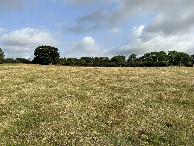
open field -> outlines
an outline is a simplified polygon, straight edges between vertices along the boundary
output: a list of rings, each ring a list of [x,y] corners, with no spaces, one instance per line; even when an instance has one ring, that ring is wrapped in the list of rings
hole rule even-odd
[[[0,145],[169,145],[194,145],[194,68],[177,67],[165,68],[101,68],[50,66],[9,64],[11,65],[0,65]]]

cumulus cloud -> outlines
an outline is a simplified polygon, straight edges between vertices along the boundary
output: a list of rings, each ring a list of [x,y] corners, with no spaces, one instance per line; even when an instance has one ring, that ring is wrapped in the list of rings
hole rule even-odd
[[[129,19],[135,16],[151,14],[155,15],[152,22],[146,25],[146,27],[142,25],[137,27],[133,27],[133,33],[131,41],[126,43],[127,44],[117,49],[112,50],[113,54],[118,54],[129,55],[133,53],[140,55],[142,55],[145,53],[153,51],[159,51],[163,50],[166,51],[173,50],[185,52],[190,54],[194,54],[194,44],[193,46],[194,38],[192,33],[194,30],[194,12],[193,14],[194,1],[188,0],[175,0],[177,1],[171,0],[148,0],[144,1],[138,0],[123,0],[120,5],[111,15],[107,21],[111,25],[117,24],[126,20],[131,20]]]
[[[31,28],[22,28],[24,29],[14,31],[9,33],[3,34],[3,35],[0,39],[0,43],[5,53],[5,57],[9,58],[9,57],[13,58],[18,57],[26,57],[24,58],[32,57],[35,48],[41,45],[45,45],[58,46],[59,44],[59,42],[55,40],[49,32],[43,31],[37,29]]]
[[[185,33],[181,35],[177,36],[178,35],[165,35],[165,33],[161,32],[157,32],[150,34],[145,31],[146,29],[147,28],[142,25],[138,27],[134,27],[133,32],[133,36],[134,40],[133,41],[118,49],[113,51],[115,55],[116,54],[122,54],[128,56],[131,54],[143,55],[144,54],[149,52],[160,51],[170,51],[174,50],[182,52],[185,52],[189,54],[193,54],[194,52],[194,46],[193,41],[194,43],[194,37],[192,33]]]
[[[81,41],[77,42],[74,42],[70,48],[65,50],[63,53],[63,56],[76,58],[85,57],[90,57],[103,56],[104,54],[104,52],[98,45],[95,41],[95,39],[89,36],[88,37],[84,37]]]
[[[138,37],[141,36],[143,31],[145,27],[146,26],[142,25],[138,27],[134,27],[133,30],[133,32],[134,36]]]
[[[130,33],[128,37],[132,39],[124,45],[108,52],[109,53],[108,56],[113,55],[129,55],[133,53],[140,55],[142,55],[147,52],[164,50],[165,51],[172,50],[183,51],[193,55],[194,51],[194,44],[193,46],[194,38],[192,33],[194,30],[194,15],[193,10],[194,4],[194,0],[144,0],[146,1],[138,0],[52,0],[54,3],[59,2],[70,3],[76,6],[88,6],[95,5],[95,8],[100,8],[84,16],[75,19],[73,25],[67,23],[69,22],[59,24],[56,31],[65,33],[70,32],[74,34],[80,34],[92,32],[106,28],[113,33],[118,33],[123,24],[130,23],[131,18],[135,18],[138,19],[151,14],[153,20],[146,25],[142,25],[134,27],[132,37]],[[8,57],[17,56],[29,56],[34,48],[39,45],[46,44],[55,45],[58,43],[52,37],[50,33],[30,28],[26,28],[5,34],[0,38],[0,43],[6,50],[7,54],[14,52]],[[69,49],[66,49],[63,56],[71,57],[94,56],[104,56],[107,52],[103,51],[92,37],[84,37],[81,41],[73,43]],[[22,7],[24,0],[0,0],[0,9],[18,9]],[[5,33],[4,29],[0,27],[0,34]],[[34,2],[38,0],[30,0]],[[106,3],[106,7],[102,5]],[[116,2],[116,5],[111,5]]]

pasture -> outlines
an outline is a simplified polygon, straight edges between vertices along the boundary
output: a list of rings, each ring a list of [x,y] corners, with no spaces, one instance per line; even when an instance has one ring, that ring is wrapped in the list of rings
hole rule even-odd
[[[151,68],[111,68],[79,67],[50,66],[15,64],[4,64],[0,66],[0,145],[194,145],[194,68],[181,67]]]

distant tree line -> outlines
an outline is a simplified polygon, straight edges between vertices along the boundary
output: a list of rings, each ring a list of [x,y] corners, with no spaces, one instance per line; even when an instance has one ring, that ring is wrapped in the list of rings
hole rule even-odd
[[[168,53],[164,52],[165,51],[153,52],[147,53],[140,57],[139,56],[138,58],[136,54],[132,54],[127,58],[122,55],[115,56],[111,58],[105,57],[81,57],[80,59],[76,58],[60,58],[60,56],[57,48],[49,46],[40,46],[36,48],[34,52],[34,56],[35,56],[33,60],[22,58],[15,58],[17,59],[8,58],[4,59],[4,53],[0,47],[0,63],[13,63],[40,64],[44,65],[53,64],[57,64],[65,66],[77,66],[98,67],[155,67],[176,66],[186,66],[190,67],[194,66],[194,54],[192,55],[186,54],[188,53],[173,51],[168,51]]]

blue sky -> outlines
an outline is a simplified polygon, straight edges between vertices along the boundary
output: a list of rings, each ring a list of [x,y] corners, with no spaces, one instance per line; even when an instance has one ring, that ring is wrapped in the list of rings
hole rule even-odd
[[[33,58],[33,53],[36,47],[40,45],[49,45],[57,47],[59,49],[61,57],[82,57],[89,56],[93,57],[98,56],[106,56],[111,57],[117,55],[123,55],[128,56],[134,53],[138,55],[142,55],[147,52],[164,50],[165,51],[175,50],[185,52],[190,54],[194,54],[194,36],[192,32],[194,31],[194,15],[193,13],[194,1],[190,0],[144,0],[146,1],[139,0],[133,1],[135,0],[0,0],[0,47],[5,53],[6,58],[10,57],[14,58],[18,57]]]

